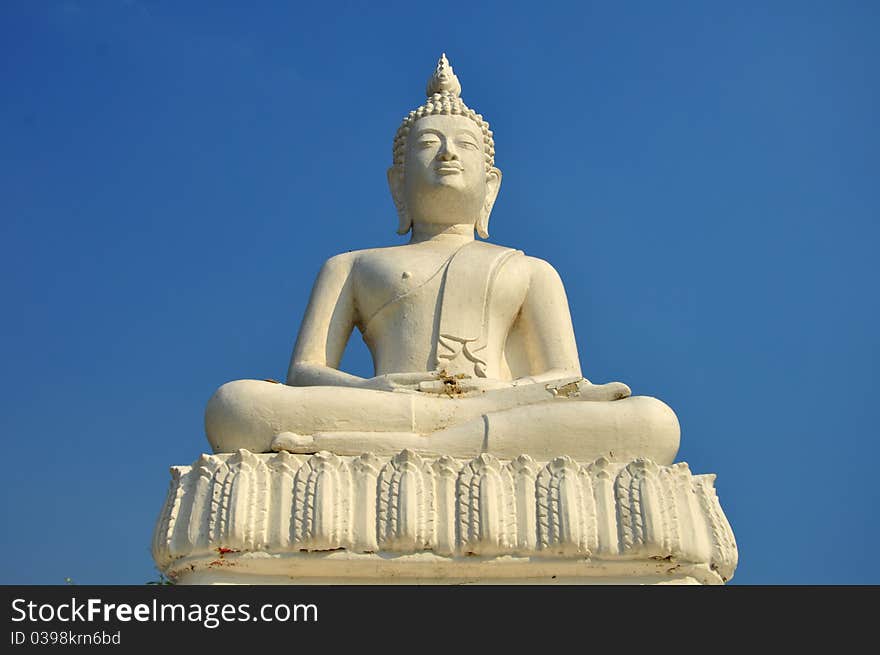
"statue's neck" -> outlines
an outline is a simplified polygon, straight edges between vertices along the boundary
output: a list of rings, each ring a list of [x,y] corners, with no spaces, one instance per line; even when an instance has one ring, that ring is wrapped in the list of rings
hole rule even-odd
[[[473,224],[459,224],[451,225],[447,224],[427,223],[418,222],[413,225],[410,244],[418,243],[428,241],[455,241],[463,243],[474,240],[474,228]]]

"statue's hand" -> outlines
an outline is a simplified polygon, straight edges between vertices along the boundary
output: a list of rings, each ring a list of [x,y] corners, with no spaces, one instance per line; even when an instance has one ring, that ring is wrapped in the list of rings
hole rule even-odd
[[[423,382],[418,385],[419,392],[427,393],[442,394],[453,396],[499,389],[504,389],[513,387],[513,382],[483,378],[465,378],[443,377],[442,378]]]
[[[384,391],[418,391],[420,384],[433,381],[438,381],[438,377],[436,373],[428,372],[406,372],[404,373],[391,373],[382,375],[367,379],[360,385],[360,388]]]

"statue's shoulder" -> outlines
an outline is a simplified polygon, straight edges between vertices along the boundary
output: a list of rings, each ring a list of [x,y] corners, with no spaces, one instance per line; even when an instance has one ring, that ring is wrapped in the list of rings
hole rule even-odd
[[[399,247],[394,246],[390,247],[381,247],[346,251],[335,255],[327,259],[324,264],[324,267],[331,268],[346,268],[350,269],[356,265],[358,261],[366,259],[367,260],[384,256],[390,251],[397,249]]]
[[[349,251],[337,254],[325,260],[321,268],[321,275],[334,274],[344,274],[351,270],[357,257],[357,251]]]
[[[501,263],[506,267],[513,266],[522,265],[522,261],[526,258],[521,250],[511,247],[499,244],[483,241],[475,240],[468,245],[463,251],[467,249],[470,253],[475,254],[481,259],[485,258],[491,260]]]
[[[507,250],[514,250],[520,256],[510,257],[506,266],[511,266],[521,273],[528,276],[532,281],[541,281],[554,283],[561,283],[561,279],[555,268],[547,261],[538,257],[527,255],[520,250],[510,249]]]
[[[538,257],[526,256],[521,259],[523,259],[523,265],[527,270],[530,281],[530,288],[538,290],[542,293],[547,293],[552,291],[554,293],[563,292],[564,286],[561,277],[555,268],[547,261]]]
[[[488,255],[495,255],[507,253],[510,255],[505,260],[505,267],[513,267],[538,276],[559,276],[554,268],[550,263],[543,259],[525,254],[522,250],[511,247],[484,241],[476,241],[475,244]]]

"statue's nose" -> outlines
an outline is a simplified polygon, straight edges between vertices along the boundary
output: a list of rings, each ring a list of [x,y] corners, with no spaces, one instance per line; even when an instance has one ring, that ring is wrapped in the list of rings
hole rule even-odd
[[[445,161],[452,160],[457,160],[458,158],[457,152],[454,147],[451,143],[447,142],[440,150],[438,153],[438,158]]]

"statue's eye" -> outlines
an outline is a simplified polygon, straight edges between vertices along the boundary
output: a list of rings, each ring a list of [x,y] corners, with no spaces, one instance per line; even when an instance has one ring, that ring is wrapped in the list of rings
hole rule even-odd
[[[477,144],[469,140],[458,141],[459,146],[464,148],[473,150],[477,150],[478,148]]]
[[[437,145],[440,141],[437,139],[421,139],[418,145],[423,148],[425,148]]]

